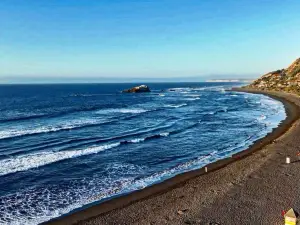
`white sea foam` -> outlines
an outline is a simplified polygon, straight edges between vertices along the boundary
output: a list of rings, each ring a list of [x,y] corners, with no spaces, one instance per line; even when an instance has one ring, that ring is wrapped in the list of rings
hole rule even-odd
[[[89,147],[84,149],[73,150],[53,152],[54,151],[46,152],[41,152],[24,155],[20,155],[15,157],[11,157],[7,159],[0,160],[0,176],[1,176],[21,171],[25,171],[31,169],[47,165],[56,162],[68,159],[94,154],[116,147],[124,143],[139,143],[145,141],[147,137],[146,138],[138,138],[126,141],[127,140],[119,142],[105,145]],[[170,132],[165,132],[158,135],[162,137],[166,137],[170,135]],[[147,138],[150,138],[156,135],[154,135]]]
[[[194,97],[196,98],[184,98],[184,100],[191,101],[199,100],[201,98],[197,97]]]
[[[15,111],[7,110],[2,112],[2,117],[3,121],[12,120],[18,120],[27,119],[32,117],[36,117],[45,116],[46,114],[47,113],[37,112],[29,112]]]
[[[221,98],[217,98],[216,101],[222,101],[230,99],[229,97],[219,97]]]
[[[26,135],[39,134],[43,133],[54,132],[64,130],[68,130],[84,126],[91,125],[103,122],[105,122],[106,121],[95,119],[88,119],[80,120],[82,119],[78,119],[76,120],[64,121],[58,124],[52,124],[48,123],[43,125],[37,126],[39,125],[31,126],[19,126],[12,128],[7,129],[0,131],[0,139],[10,138],[15,137]]]
[[[0,176],[20,171],[24,171],[30,169],[35,168],[56,162],[67,159],[74,158],[86,155],[95,154],[105,150],[110,149],[116,147],[120,145],[120,142],[116,143],[99,146],[90,147],[85,149],[54,152],[41,152],[32,154],[24,155],[13,157],[6,159],[0,160]]]
[[[134,114],[138,114],[146,112],[150,111],[149,110],[137,108],[137,109],[124,108],[120,108],[118,109],[106,109],[97,111],[98,114],[102,114],[117,113],[122,113],[124,114],[129,113]]]
[[[264,95],[256,94],[245,93],[243,94],[250,106],[256,108],[256,110],[252,110],[251,114],[247,113],[248,114],[244,114],[244,117],[248,119],[250,118],[255,122],[264,126],[264,127],[261,132],[257,137],[261,136],[262,137],[268,133],[272,131],[272,129],[277,128],[281,121],[283,121],[286,117],[286,112],[284,106],[280,101],[276,100]]]
[[[219,91],[221,92],[225,91],[224,87],[222,86],[212,86],[208,87],[205,87],[193,88],[193,90],[200,91]]]
[[[160,136],[165,137],[169,136],[171,134],[167,132],[163,133],[161,133]]]
[[[166,105],[166,107],[174,108],[178,108],[188,105],[185,103],[176,105],[174,104]]]
[[[0,197],[0,224],[27,225],[36,225],[67,213],[75,209],[95,201],[109,197],[126,191],[126,190],[137,176],[143,173],[144,167],[142,166],[131,164],[110,163],[102,169],[107,172],[108,177],[104,178],[96,174],[81,180],[75,180],[68,182],[68,185],[63,188],[58,184],[35,186],[20,191],[14,194],[3,196]]]
[[[145,141],[145,138],[136,138],[138,139],[134,139],[129,142],[135,143],[139,143]]]
[[[184,96],[191,97],[200,97],[202,95],[196,94],[189,94]]]
[[[218,90],[222,93],[225,93],[226,92],[225,88],[222,88]]]
[[[174,167],[154,174],[135,181],[132,185],[135,189],[141,189],[146,187],[152,184],[156,183],[174,176],[181,173],[192,170],[200,168],[210,163],[218,160],[219,158],[217,155],[218,151],[214,151],[209,154],[204,156],[201,156],[193,160],[178,165]]]
[[[264,115],[262,115],[258,117],[257,120],[260,121],[266,120],[267,117]]]
[[[186,92],[191,90],[191,88],[181,87],[183,88],[172,88],[168,89],[170,91],[174,90],[175,91],[182,92]]]
[[[280,108],[282,107],[282,103],[278,101],[265,96],[265,97],[260,99],[260,104],[263,106],[269,107],[271,106],[273,108]]]

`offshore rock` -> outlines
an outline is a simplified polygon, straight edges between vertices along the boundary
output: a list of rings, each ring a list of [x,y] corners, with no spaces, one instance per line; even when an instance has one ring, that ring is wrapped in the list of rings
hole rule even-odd
[[[151,92],[149,87],[146,85],[142,85],[138,86],[128,89],[121,91],[124,93],[138,93],[147,92]]]

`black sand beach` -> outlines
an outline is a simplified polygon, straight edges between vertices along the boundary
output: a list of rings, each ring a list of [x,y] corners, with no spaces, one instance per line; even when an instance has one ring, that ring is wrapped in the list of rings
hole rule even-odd
[[[290,94],[241,89],[234,89],[238,91],[243,91],[266,94],[284,103],[287,114],[286,120],[270,134],[254,143],[250,148],[231,157],[208,165],[208,173],[201,169],[185,173],[155,185],[83,210],[47,223],[55,225],[62,224],[223,224],[282,224],[281,210],[293,208],[300,213],[300,190],[299,186],[300,174],[300,159],[296,155],[300,148],[300,119],[300,98]],[[287,156],[291,157],[292,164],[284,164]]]

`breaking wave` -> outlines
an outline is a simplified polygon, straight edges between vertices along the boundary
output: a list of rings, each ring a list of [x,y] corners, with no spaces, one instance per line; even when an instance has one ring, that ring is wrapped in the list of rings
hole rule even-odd
[[[170,133],[166,132],[164,133],[156,134],[142,138],[137,138],[130,140],[123,140],[119,142],[103,145],[98,146],[94,146],[83,149],[72,150],[53,152],[42,152],[16,156],[1,160],[0,163],[1,167],[0,168],[0,176],[6,175],[8,174],[31,169],[47,165],[56,162],[64,160],[98,153],[106,150],[111,149],[124,144],[137,143],[149,140],[163,137],[167,137]]]
[[[62,123],[64,124],[50,125],[46,125],[39,127],[31,127],[33,128],[27,127],[26,129],[22,127],[17,127],[13,129],[6,130],[0,131],[0,139],[4,139],[18,137],[22,136],[38,134],[55,132],[60,131],[68,130],[85,127],[87,126],[104,124],[113,122],[113,120],[109,121],[94,119],[87,119],[83,120],[77,120],[65,122]]]
[[[201,98],[197,97],[194,97],[196,98],[184,98],[184,100],[191,101],[199,100]]]
[[[106,109],[97,111],[98,114],[102,114],[115,113],[122,113],[127,114],[125,113],[137,114],[144,113],[149,111],[151,110],[141,109],[135,109],[125,108],[122,108],[118,109]]]
[[[116,147],[120,145],[120,143],[113,143],[113,144],[91,147],[86,149],[55,152],[43,152],[13,157],[6,159],[0,161],[1,166],[0,169],[0,175],[5,175],[34,168],[35,168],[49,164],[67,159],[74,158],[86,155],[95,154],[105,150],[110,149]]]
[[[185,103],[181,104],[177,104],[179,105],[172,104],[166,105],[166,107],[175,108],[179,108],[185,106],[187,106],[187,104]]]

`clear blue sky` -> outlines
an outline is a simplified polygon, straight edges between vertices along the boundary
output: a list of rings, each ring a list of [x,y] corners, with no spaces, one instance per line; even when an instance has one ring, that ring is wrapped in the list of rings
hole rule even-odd
[[[0,81],[12,77],[24,78],[29,77],[49,78],[102,77],[173,77],[210,76],[219,75],[237,77],[256,76],[274,69],[285,67],[300,55],[300,0],[154,0],[12,0],[0,0]]]

